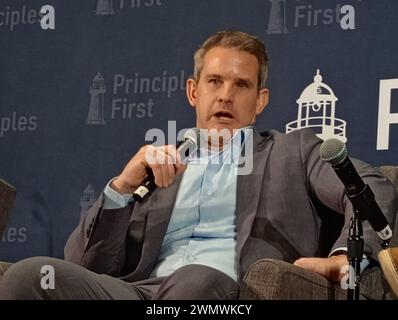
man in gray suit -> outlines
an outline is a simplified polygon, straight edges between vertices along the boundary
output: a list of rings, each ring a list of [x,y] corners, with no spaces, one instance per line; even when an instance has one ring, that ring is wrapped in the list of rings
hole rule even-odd
[[[330,165],[319,159],[320,140],[309,130],[296,131],[286,135],[272,130],[260,134],[251,128],[268,103],[269,92],[266,85],[268,59],[263,42],[247,33],[226,31],[213,34],[195,54],[194,77],[187,81],[187,94],[189,102],[196,112],[196,128],[217,132],[226,131],[231,133],[230,141],[216,140],[217,145],[203,146],[187,165],[182,163],[173,145],[158,147],[144,146],[132,158],[120,174],[107,185],[103,193],[68,239],[65,250],[66,261],[41,257],[29,258],[13,265],[6,273],[0,284],[0,298],[75,299],[237,299],[242,278],[251,264],[262,258],[280,259],[320,274],[337,284],[345,274],[340,271],[348,264],[345,250],[352,207],[344,193],[344,188]],[[392,224],[397,206],[394,189],[387,179],[365,163],[354,160],[355,165],[363,179],[371,186],[386,217]],[[252,168],[249,174],[239,175],[236,163],[211,163],[212,158],[229,153],[235,146],[240,147],[249,136],[253,143]],[[132,194],[148,176],[148,169],[152,171],[157,188],[150,197],[141,202],[132,201]],[[375,232],[365,223],[364,230],[366,262],[376,261],[379,245]],[[42,265],[52,265],[55,271],[55,288],[44,290],[40,285]],[[148,154],[160,159],[168,161],[148,161]]]

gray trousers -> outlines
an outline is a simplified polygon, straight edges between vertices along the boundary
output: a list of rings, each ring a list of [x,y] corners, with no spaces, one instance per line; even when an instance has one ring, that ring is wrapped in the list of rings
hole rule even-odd
[[[132,283],[126,282],[114,277],[102,274],[97,274],[71,262],[49,257],[34,257],[19,261],[11,266],[0,280],[0,299],[60,299],[64,300],[71,299],[124,300],[171,299],[181,300],[188,299],[208,300],[237,299],[239,290],[238,283],[222,272],[208,266],[192,264],[182,267],[169,276],[152,278]],[[54,288],[49,287],[50,282],[46,282],[46,277],[51,273],[43,271],[42,266],[53,266]]]

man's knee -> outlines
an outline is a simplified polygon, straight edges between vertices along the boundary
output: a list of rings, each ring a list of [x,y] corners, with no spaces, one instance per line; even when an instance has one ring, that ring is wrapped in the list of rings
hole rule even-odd
[[[165,280],[159,291],[160,295],[165,294],[165,296],[158,298],[173,299],[233,299],[237,297],[238,291],[238,283],[222,272],[216,269],[207,266],[192,264],[183,267],[177,270]]]
[[[208,284],[214,283],[226,278],[231,279],[227,275],[222,272],[218,270],[204,265],[196,264],[187,265],[182,267],[174,272],[171,276],[174,277],[185,280],[186,282],[195,283],[206,286]]]
[[[20,261],[12,265],[3,276],[0,281],[0,299],[39,299],[44,298],[47,294],[46,290],[50,290],[54,288],[55,282],[55,273],[65,272],[68,268],[64,266],[68,263],[59,259],[48,257],[32,257]]]

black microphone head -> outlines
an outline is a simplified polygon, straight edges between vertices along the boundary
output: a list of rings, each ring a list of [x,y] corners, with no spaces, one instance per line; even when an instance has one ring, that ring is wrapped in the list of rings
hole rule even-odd
[[[330,162],[332,166],[340,164],[347,156],[347,151],[346,147],[344,143],[338,139],[334,138],[333,138],[325,140],[321,145],[320,148],[320,158],[325,161]]]

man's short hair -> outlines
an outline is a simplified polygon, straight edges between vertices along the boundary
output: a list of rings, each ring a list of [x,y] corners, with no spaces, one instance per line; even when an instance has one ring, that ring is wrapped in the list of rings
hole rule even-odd
[[[219,31],[209,37],[195,53],[194,56],[194,78],[198,80],[202,71],[204,58],[207,52],[211,49],[215,47],[235,48],[239,50],[253,54],[257,59],[259,66],[259,71],[258,80],[259,88],[266,88],[266,83],[268,71],[268,57],[264,43],[257,37],[241,31]]]

